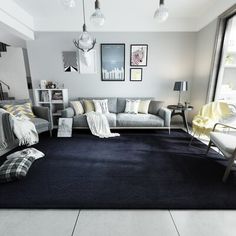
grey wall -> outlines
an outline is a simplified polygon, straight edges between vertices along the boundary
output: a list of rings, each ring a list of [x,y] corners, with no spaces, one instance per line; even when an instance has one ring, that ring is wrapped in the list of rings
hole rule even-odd
[[[194,68],[195,46],[196,33],[129,33],[96,33],[92,34],[97,38],[97,46],[96,44],[98,63],[98,74],[92,75],[84,75],[77,73],[65,73],[63,70],[62,51],[75,50],[72,40],[79,37],[79,33],[37,33],[35,41],[28,41],[27,47],[29,58],[31,74],[34,88],[37,88],[40,80],[48,80],[57,81],[60,83],[64,83],[65,87],[69,89],[69,97],[74,98],[82,96],[152,96],[164,101],[168,104],[177,102],[177,93],[173,91],[174,81],[179,80],[188,80],[191,84]],[[125,82],[102,82],[100,74],[100,43],[126,43],[126,78]],[[129,67],[130,43],[144,43],[149,45],[148,66],[143,68],[143,82],[129,82]],[[189,92],[183,94],[183,101],[189,100]]]
[[[7,83],[10,87],[10,92],[4,87],[6,86],[3,87],[5,92],[9,92],[10,96],[17,98],[15,99],[20,99],[29,98],[29,94],[27,85],[26,72],[24,61],[24,58],[22,48],[8,47],[7,48],[7,52],[2,53],[2,57],[0,59],[0,80],[1,80]]]
[[[208,25],[197,33],[196,42],[196,54],[195,61],[194,76],[192,81],[191,100],[191,104],[193,104],[194,108],[193,112],[190,115],[192,118],[206,102],[208,90],[208,86],[210,78],[211,73],[211,69],[213,57],[215,41],[217,25],[217,20],[215,20]]]

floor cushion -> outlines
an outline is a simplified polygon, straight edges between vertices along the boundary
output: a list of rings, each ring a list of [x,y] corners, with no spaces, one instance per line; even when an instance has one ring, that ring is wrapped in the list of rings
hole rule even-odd
[[[16,158],[8,160],[6,160],[0,168],[0,182],[8,182],[23,178],[26,176],[31,166],[34,161],[34,158],[32,157],[26,157],[24,158]]]

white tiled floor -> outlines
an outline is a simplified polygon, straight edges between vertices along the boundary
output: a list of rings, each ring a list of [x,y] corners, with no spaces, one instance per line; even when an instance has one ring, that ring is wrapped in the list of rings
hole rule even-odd
[[[231,236],[236,235],[236,211],[171,211],[174,221],[177,227],[178,231],[181,236]]]
[[[140,210],[52,210],[0,210],[0,235],[3,236],[145,236],[179,236],[229,236],[236,235],[236,211],[196,211]]]
[[[119,236],[124,235],[131,236],[152,236],[161,235],[178,236],[174,225],[171,217],[168,211],[137,211],[133,210],[113,211],[112,210],[104,211],[105,210],[97,211],[92,210],[90,211],[81,211],[74,234],[76,236]]]
[[[0,235],[3,236],[64,236],[71,236],[74,228],[77,216],[79,211],[77,210],[72,211],[68,210],[23,210],[0,210]]]

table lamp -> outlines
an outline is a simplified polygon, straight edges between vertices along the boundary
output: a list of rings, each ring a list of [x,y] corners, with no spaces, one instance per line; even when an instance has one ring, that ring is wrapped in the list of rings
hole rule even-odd
[[[178,104],[179,107],[183,106],[180,101],[181,101],[181,92],[183,91],[187,91],[188,89],[188,82],[186,81],[176,81],[174,87],[173,91],[174,90],[175,91],[179,91]]]

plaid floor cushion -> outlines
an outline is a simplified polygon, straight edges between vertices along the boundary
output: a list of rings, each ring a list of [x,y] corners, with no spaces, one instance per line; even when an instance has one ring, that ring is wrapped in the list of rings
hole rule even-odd
[[[26,176],[30,168],[30,167],[34,161],[34,158],[32,157],[26,157],[22,158],[15,158],[10,160],[6,160],[0,168],[0,182],[8,182],[23,178]]]

